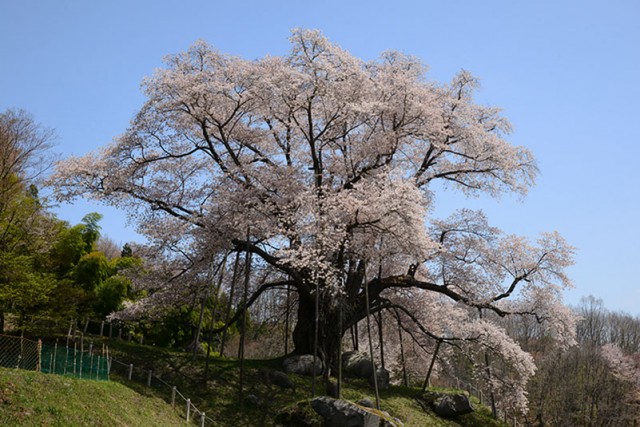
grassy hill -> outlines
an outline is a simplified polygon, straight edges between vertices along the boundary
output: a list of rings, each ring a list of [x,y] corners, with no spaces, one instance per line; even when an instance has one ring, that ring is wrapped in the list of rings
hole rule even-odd
[[[276,426],[284,414],[303,414],[311,425],[321,426],[321,420],[310,407],[311,378],[291,375],[296,390],[282,390],[268,381],[268,372],[280,368],[282,360],[245,360],[244,399],[239,399],[239,363],[236,359],[216,358],[211,361],[207,382],[203,382],[204,356],[193,357],[189,354],[116,340],[108,343],[114,359],[135,365],[134,381],[127,380],[127,371],[114,362],[110,382],[89,381],[54,375],[0,368],[0,425],[119,426],[161,426],[184,425],[184,407],[179,399],[175,410],[166,402],[170,400],[171,388],[154,379],[152,388],[146,386],[146,372],[151,369],[163,381],[173,385],[219,426]],[[453,420],[441,418],[421,406],[417,399],[418,389],[396,386],[381,392],[381,409],[400,419],[407,426],[504,426],[504,424],[491,418],[489,409],[475,402],[476,412]],[[345,379],[343,397],[353,402],[366,397],[374,401],[374,393],[363,380]],[[322,394],[322,382],[318,381],[318,394]],[[249,394],[254,395],[253,402],[245,398]]]
[[[239,363],[237,359],[215,358],[210,364],[207,384],[203,383],[204,356],[197,356],[194,360],[190,354],[121,341],[111,340],[110,350],[116,358],[141,367],[141,372],[150,368],[166,382],[173,384],[200,409],[222,426],[274,426],[279,424],[274,420],[284,412],[302,411],[319,422],[320,418],[314,413],[309,404],[312,386],[311,378],[294,375],[290,376],[295,384],[295,390],[281,389],[269,383],[266,373],[281,368],[282,359],[245,361],[244,397],[250,394],[259,399],[259,404],[239,400]],[[502,422],[492,419],[489,409],[474,401],[476,412],[453,420],[444,419],[424,410],[416,399],[420,389],[407,387],[393,386],[388,390],[381,391],[381,409],[400,419],[406,427],[419,426],[505,426]],[[343,398],[354,401],[367,397],[374,401],[374,394],[364,380],[344,379]],[[124,371],[119,375],[117,371],[112,371],[112,379],[129,384],[141,393],[151,393],[168,399],[170,390],[161,384],[150,389],[146,387],[145,377],[141,376],[135,385],[126,380]],[[318,380],[318,394],[322,394],[323,384]]]
[[[158,397],[142,395],[120,383],[114,382],[82,380],[63,376],[14,369],[0,368],[0,425],[5,426],[133,426],[175,426],[184,423],[176,411]]]

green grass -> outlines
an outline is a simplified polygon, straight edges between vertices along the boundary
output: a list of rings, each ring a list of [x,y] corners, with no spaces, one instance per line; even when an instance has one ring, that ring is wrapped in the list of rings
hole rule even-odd
[[[158,397],[144,396],[121,384],[116,382],[82,380],[58,375],[4,368],[0,368],[0,426],[65,426],[172,426],[184,424],[178,413]]]
[[[172,390],[154,379],[152,388],[146,387],[146,372],[150,369],[165,382],[176,386],[180,392],[219,426],[276,426],[278,414],[295,412],[315,421],[317,426],[321,426],[321,419],[310,407],[312,380],[308,377],[290,375],[296,386],[295,390],[282,390],[268,381],[267,372],[281,368],[281,359],[245,361],[244,397],[251,394],[259,398],[259,405],[239,399],[239,360],[212,357],[207,382],[203,382],[204,356],[199,355],[194,360],[190,354],[117,340],[108,341],[110,353],[115,359],[135,364],[134,381],[127,381],[127,368],[116,363],[112,365],[112,382],[83,381],[65,377],[4,369],[0,373],[0,425],[94,425],[98,426],[125,425],[137,426],[152,425],[184,425],[184,401],[178,398],[175,410],[168,404]],[[474,401],[475,412],[453,420],[441,418],[422,406],[416,398],[420,393],[417,388],[395,386],[381,392],[381,409],[400,419],[406,427],[419,426],[505,426],[492,418],[488,409]],[[364,380],[344,379],[343,398],[354,401],[367,397],[374,401],[374,394]],[[317,383],[317,395],[323,394],[324,387],[320,378]]]
[[[195,361],[190,354],[120,341],[112,339],[109,350],[117,358],[154,371],[170,384],[175,384],[186,397],[190,397],[195,405],[222,426],[276,426],[275,417],[283,411],[294,411],[303,412],[320,421],[309,405],[312,386],[312,378],[293,375],[289,376],[296,385],[295,391],[280,389],[267,381],[267,371],[281,369],[281,359],[263,360],[245,360],[244,395],[252,394],[260,399],[261,404],[257,406],[239,399],[239,360],[220,358],[211,359],[207,384],[202,381],[204,366],[204,356],[197,356]],[[381,391],[381,409],[400,419],[406,427],[417,426],[505,426],[502,422],[493,419],[489,409],[473,401],[476,412],[452,420],[440,418],[432,412],[423,408],[416,398],[420,394],[418,388],[393,386],[388,390]],[[375,402],[374,393],[364,380],[344,379],[343,398],[354,401],[367,397]],[[167,387],[148,389],[143,383],[135,386],[138,391],[168,398],[170,391]],[[322,380],[317,381],[317,396],[324,390]],[[130,384],[122,375],[112,375],[117,380]]]

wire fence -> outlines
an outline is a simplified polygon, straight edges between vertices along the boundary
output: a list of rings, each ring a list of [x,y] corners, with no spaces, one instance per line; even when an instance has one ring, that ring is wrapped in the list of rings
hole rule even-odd
[[[113,358],[109,353],[108,346],[102,345],[96,349],[91,341],[85,346],[84,337],[81,333],[80,341],[72,340],[74,346],[70,345],[71,334],[63,346],[56,343],[52,345],[42,344],[41,340],[34,341],[20,336],[0,335],[0,366],[11,368],[30,370],[75,377],[90,380],[110,380],[112,371],[121,378],[155,388],[165,393],[170,404],[182,412],[186,422],[204,427],[218,425],[215,421],[194,405],[191,400],[178,390],[176,386],[169,384],[151,370],[144,369]]]
[[[111,371],[112,372],[127,380],[143,384],[150,388],[155,388],[167,393],[168,399],[172,407],[177,408],[184,408],[184,416],[187,423],[196,423],[202,427],[219,425],[213,419],[207,416],[205,412],[199,409],[192,403],[191,399],[180,392],[177,387],[166,382],[151,370],[144,369],[118,360],[111,357],[109,358]]]
[[[40,347],[41,345],[40,341],[35,341],[27,339],[22,336],[18,336],[0,335],[0,366],[11,368],[17,368],[29,370],[40,370]]]
[[[202,427],[214,425],[218,425],[215,421],[194,405],[189,397],[185,397],[175,386],[166,382],[154,372],[116,359],[108,355],[107,360],[108,371],[107,375],[114,373],[121,378],[141,384],[145,384],[148,388],[155,388],[165,393],[173,408],[184,407],[184,416],[187,422],[196,423]],[[135,329],[132,325],[118,321],[98,321],[86,318],[82,323],[72,322],[70,326],[68,336],[74,338],[79,334],[81,339],[87,334],[129,341],[134,341],[140,344],[145,340],[141,331]]]

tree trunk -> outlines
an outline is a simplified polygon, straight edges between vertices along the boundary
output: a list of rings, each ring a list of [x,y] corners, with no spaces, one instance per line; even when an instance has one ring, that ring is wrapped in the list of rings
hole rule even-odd
[[[224,323],[228,325],[231,315],[231,310],[232,310],[234,294],[238,271],[239,257],[239,251],[236,255],[234,263],[233,272],[230,288],[229,298],[227,304]],[[227,335],[228,328],[225,328],[222,333],[220,348],[220,356],[224,356],[224,351]]]
[[[339,320],[340,313],[331,300],[321,295],[320,304],[320,312],[318,330],[318,355],[324,362],[326,367],[325,374],[329,374],[329,370],[337,368],[338,354],[341,340],[345,332],[348,328],[349,323],[346,319],[341,322]],[[314,350],[315,308],[315,301],[313,296],[300,294],[297,315],[297,321],[292,334],[292,338],[294,346],[294,353],[299,354],[313,354]]]
[[[314,320],[314,299],[308,295],[299,294],[299,297],[297,313],[297,321],[292,334],[292,338],[294,346],[294,352],[298,354],[313,354]]]

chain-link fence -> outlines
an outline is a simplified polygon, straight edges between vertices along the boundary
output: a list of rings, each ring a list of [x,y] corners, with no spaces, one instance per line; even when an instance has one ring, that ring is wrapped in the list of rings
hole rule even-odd
[[[109,380],[110,363],[108,348],[104,346],[95,350],[91,344],[86,348],[75,343],[73,347],[66,345],[44,345],[40,340],[36,341],[19,336],[0,335],[0,366],[4,367],[40,371],[46,373],[52,373],[96,380]]]
[[[12,368],[18,368],[30,370],[40,370],[40,345],[39,341],[33,341],[20,336],[0,335],[0,366]]]
[[[0,335],[0,366],[11,368],[17,368],[58,374],[93,380],[109,380],[112,367],[116,376],[132,381],[138,382],[160,390],[167,395],[167,399],[173,407],[182,407],[187,423],[195,423],[202,427],[216,425],[215,421],[198,408],[174,386],[166,382],[152,371],[143,369],[112,358],[106,345],[94,347],[92,341],[86,345],[82,335],[80,341],[74,341],[72,347],[69,338],[66,344],[42,344],[41,340],[35,341],[19,336]],[[113,329],[110,324],[105,324],[109,329]],[[106,330],[102,324],[99,329]]]

